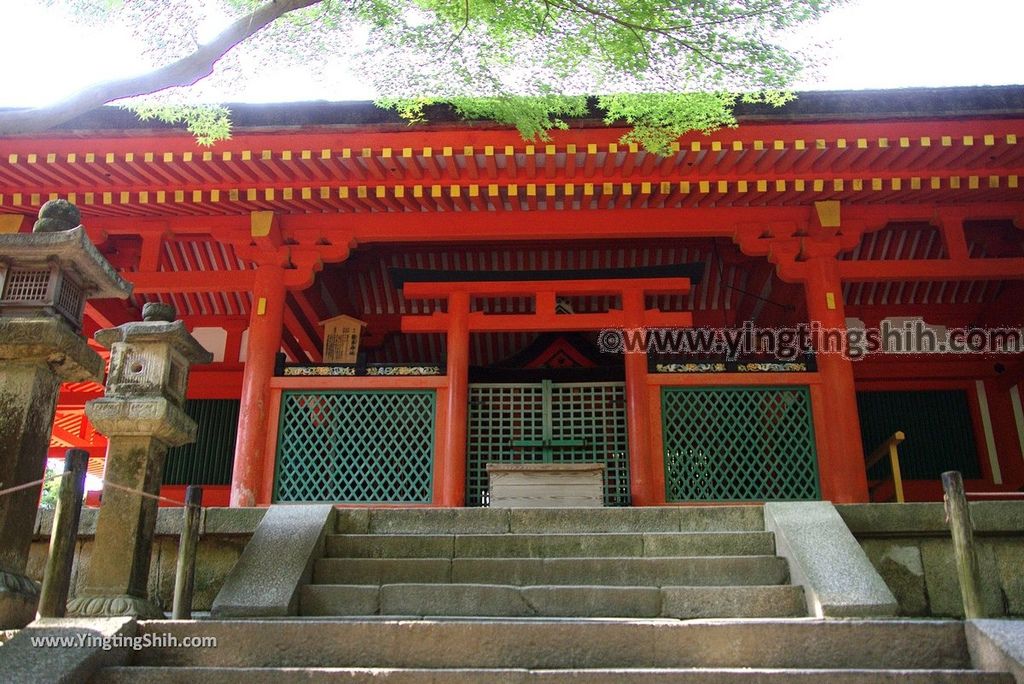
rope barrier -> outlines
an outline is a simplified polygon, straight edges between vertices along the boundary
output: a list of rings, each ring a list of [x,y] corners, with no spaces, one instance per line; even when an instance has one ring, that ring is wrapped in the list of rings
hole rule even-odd
[[[61,473],[58,473],[19,485],[0,490],[0,496],[4,496],[10,494],[39,485],[54,479],[61,478],[68,474],[66,471]]]
[[[185,502],[157,495],[150,494],[145,492],[103,480],[104,488],[109,487],[123,491],[137,494],[143,497],[165,502],[184,507],[193,505]]]
[[[153,499],[163,502],[182,507],[192,507],[203,508],[186,502],[166,497],[152,494],[128,487],[103,480],[103,488],[107,487],[139,495],[145,498]],[[65,477],[71,473],[66,471],[15,486],[0,490],[0,496],[3,496],[34,487],[39,486],[51,480]]]

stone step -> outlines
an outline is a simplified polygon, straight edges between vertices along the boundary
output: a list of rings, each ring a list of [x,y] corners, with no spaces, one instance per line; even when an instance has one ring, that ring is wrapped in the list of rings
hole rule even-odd
[[[100,671],[92,680],[92,684],[178,684],[184,681],[194,684],[314,684],[343,681],[369,681],[393,684],[437,684],[441,682],[463,684],[552,684],[564,682],[583,684],[619,684],[633,682],[656,684],[773,684],[791,683],[870,684],[890,682],[896,684],[1013,684],[1014,678],[1009,674],[956,670],[895,670],[757,669],[588,669],[564,670],[486,669],[388,669],[366,668],[214,668],[111,667]]]
[[[134,665],[237,667],[306,667],[526,669],[689,668],[970,669],[963,624],[956,621],[923,620],[797,619],[721,620],[657,620],[522,618],[401,620],[385,619],[307,619],[150,621],[140,622],[140,635],[162,635],[149,647],[133,653]],[[184,645],[186,637],[216,637],[218,647],[198,648]]]
[[[379,587],[362,585],[308,585],[303,587],[300,599],[300,614],[311,616],[361,616],[376,615],[401,616],[616,617],[644,618],[665,617],[682,619],[713,618],[798,617],[807,615],[803,589],[787,585],[724,587],[557,586],[522,586],[471,584],[393,584]]]
[[[692,506],[621,508],[558,509],[495,509],[487,508],[465,509],[337,509],[336,532],[344,534],[476,534],[529,533],[646,532],[764,531],[763,507],[759,505],[741,506]]]
[[[369,534],[329,535],[326,540],[326,556],[337,558],[401,558],[544,557],[646,557],[754,555],[772,555],[776,552],[772,532],[756,532],[651,533],[505,534]]]
[[[374,585],[412,583],[459,583],[537,585],[696,586],[761,585],[786,584],[789,578],[788,566],[784,559],[773,556],[708,556],[704,557],[652,558],[460,558],[449,559],[419,558],[378,559],[374,558],[345,559],[325,558],[315,562],[313,584],[367,584]]]

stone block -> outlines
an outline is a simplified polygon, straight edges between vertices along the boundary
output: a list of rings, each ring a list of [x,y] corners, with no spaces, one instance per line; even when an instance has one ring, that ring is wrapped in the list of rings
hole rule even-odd
[[[154,533],[155,536],[170,536],[179,537],[182,531],[184,522],[184,507],[160,507],[157,512],[157,518]]]
[[[994,533],[1002,533],[1019,534],[1024,533],[1024,501],[977,501],[969,504],[975,531],[983,534]]]
[[[337,509],[335,517],[335,532],[339,534],[368,534],[370,531],[370,509]]]
[[[738,505],[736,506],[693,506],[677,507],[680,523],[679,530],[685,532],[746,531],[764,531],[764,520],[763,505]]]
[[[808,613],[802,588],[798,586],[779,585],[774,586],[686,587],[665,587],[661,589],[662,603],[661,616],[680,619],[723,618],[805,617]]]
[[[224,584],[231,571],[241,556],[248,540],[244,537],[218,537],[201,539],[196,553],[196,568],[193,592],[192,610],[207,611],[211,610],[214,601]]]
[[[725,584],[748,585],[782,584],[788,579],[785,561],[774,557],[697,557],[693,558],[618,558],[610,559],[588,558],[502,559],[470,558],[455,558],[452,562],[452,581],[470,583],[532,585],[603,585],[618,586],[721,585]]]
[[[644,618],[657,617],[661,610],[661,591],[655,587],[589,586],[524,586],[520,592],[536,614],[546,616]]]
[[[670,534],[648,533],[642,536],[642,555],[650,557],[669,556],[683,556],[766,555],[774,555],[775,551],[774,536],[769,532],[695,532],[691,533]]]
[[[154,538],[150,558],[150,570],[147,585],[148,599],[165,611],[170,611],[172,607],[175,575],[176,569],[177,537],[162,536]]]
[[[86,536],[90,537],[95,536],[97,524],[99,516],[99,508],[82,508],[79,524],[79,537]]]
[[[923,539],[920,545],[926,583],[932,615],[939,617],[963,617],[964,613],[952,542],[944,539]],[[995,557],[992,546],[976,538],[976,545],[980,574],[983,607],[987,615],[995,617],[1005,615],[1005,608],[1000,587]]]
[[[617,557],[642,555],[643,541],[639,535],[632,534],[605,533],[601,534],[526,534],[492,535],[459,535],[455,536],[454,555],[459,558],[482,557],[525,557],[529,558],[550,557]]]
[[[887,616],[896,615],[898,602],[830,502],[771,502],[764,505],[765,528],[775,533],[777,553],[788,560],[794,584],[803,586],[810,615],[822,617]]]
[[[302,587],[300,601],[300,613],[305,616],[363,616],[376,615],[380,609],[380,586],[342,585],[306,585]]]
[[[244,535],[252,535],[265,515],[268,509],[261,507],[251,508],[204,508],[203,529],[203,535],[214,535],[218,534],[229,535],[239,534]]]
[[[449,585],[414,584],[393,584],[380,587],[380,612],[385,615],[452,616],[532,616],[536,613],[517,588],[509,586],[477,584]]]
[[[322,559],[316,562],[313,578],[316,583],[333,584],[371,584],[414,583],[418,582],[431,583],[447,583],[451,577],[451,561],[447,559],[363,559]]]
[[[485,508],[473,509],[375,509],[369,511],[369,532],[377,534],[398,533],[415,534],[500,533],[509,532],[509,514],[507,510]]]
[[[679,509],[668,507],[657,508],[556,509],[510,509],[510,530],[514,533],[558,533],[569,534],[582,533],[637,532],[674,532],[679,530]]]
[[[172,633],[179,641],[178,646],[144,649],[134,656],[134,664],[218,667],[335,667],[347,663],[364,663],[376,668],[655,668],[850,668],[877,671],[881,669],[949,669],[971,667],[962,623],[952,621],[768,619],[756,620],[608,620],[518,619],[407,620],[374,618],[363,620],[248,620],[154,621],[141,624],[146,633]],[[183,636],[217,636],[222,647],[214,649],[184,648],[181,643]],[[768,681],[757,673],[745,672],[735,681]]]
[[[225,581],[212,606],[212,615],[220,617],[243,617],[296,615],[298,609],[299,587],[310,581],[314,562],[322,555],[325,536],[333,522],[333,507],[329,504],[289,504],[270,507]]]
[[[995,539],[990,542],[994,555],[997,573],[1001,590],[1006,602],[1007,615],[1018,617],[1024,616],[1024,539],[1020,538]]]
[[[328,557],[341,558],[451,558],[453,548],[454,535],[350,535],[337,534],[327,536],[325,552]]]
[[[904,538],[884,539],[869,538],[861,541],[861,545],[870,560],[896,598],[899,605],[899,615],[924,617],[930,614],[923,562],[917,540]]]
[[[94,547],[94,543],[92,539],[88,539],[84,540],[80,539],[77,545],[76,552],[76,559],[73,567],[71,585],[69,594],[69,598],[78,596],[82,593],[85,587]]]
[[[835,507],[856,537],[885,535],[896,536],[949,535],[949,528],[945,520],[944,505],[938,502],[922,503],[899,504],[876,503],[870,504],[843,504]],[[1004,533],[1019,534],[1024,532],[1024,503],[1013,501],[979,501],[968,504],[976,533]]]
[[[987,619],[968,621],[965,627],[967,643],[973,665],[976,669],[992,672],[1009,672],[1018,683],[1024,682],[1024,622],[1013,620],[1002,620]]]
[[[208,611],[230,571],[241,555],[248,539],[246,535],[211,535],[200,538],[196,561],[196,572],[192,608],[197,611]],[[151,596],[158,598],[162,606],[169,608],[173,600],[174,575],[176,571],[178,538],[172,537],[157,537],[154,542],[151,560],[151,572],[148,587]],[[76,550],[72,571],[69,595],[74,599],[83,587],[92,552],[93,542],[91,538],[80,538]],[[39,540],[32,544],[28,576],[41,583],[48,551],[48,540]]]
[[[40,508],[37,512],[36,523],[34,530],[35,537],[44,536],[48,538],[51,530],[55,511],[52,509],[44,509]]]
[[[41,583],[44,575],[49,549],[49,544],[47,539],[46,541],[36,542],[32,544],[29,550],[28,560],[25,573],[27,577],[37,582]]]
[[[131,651],[125,646],[104,650],[100,644],[44,649],[35,646],[31,640],[41,637],[80,639],[84,637],[100,638],[118,636],[127,637],[136,635],[136,622],[132,618],[56,619],[50,618],[36,621],[21,631],[3,645],[0,660],[0,681],[13,683],[46,682],[88,682],[94,673],[103,667],[128,663]]]

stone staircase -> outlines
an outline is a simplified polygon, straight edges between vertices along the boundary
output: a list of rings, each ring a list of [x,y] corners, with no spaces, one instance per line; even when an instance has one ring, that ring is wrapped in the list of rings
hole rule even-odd
[[[141,623],[141,635],[179,643],[142,649],[134,653],[132,666],[106,668],[93,677],[94,684],[165,684],[177,681],[192,684],[273,684],[336,682],[386,682],[390,684],[534,684],[566,681],[582,684],[658,683],[679,682],[707,684],[773,684],[777,682],[867,684],[876,682],[1014,684],[1012,675],[972,671],[962,623],[950,621],[778,620],[642,620],[523,618],[402,620],[355,618],[175,622],[155,621]],[[181,645],[186,637],[216,637],[217,648],[189,648]]]
[[[312,583],[301,590],[300,614],[312,616],[434,616],[688,618],[806,616],[802,589],[790,585],[786,561],[776,556],[772,533],[765,532],[760,506],[660,509],[544,509],[444,511],[440,510],[338,511],[335,533],[326,539],[325,557],[316,563]]]
[[[963,623],[953,621],[833,619],[808,619],[801,588],[790,586],[787,562],[776,555],[774,538],[764,530],[760,506],[692,508],[565,510],[338,510],[323,558],[316,561],[312,583],[302,588],[299,618],[142,622],[139,635],[153,635],[155,645],[132,653],[129,664],[101,669],[92,680],[96,684],[188,682],[194,684],[361,681],[395,684],[539,684],[558,682],[597,684],[690,682],[708,684],[797,682],[843,684],[878,682],[1013,684],[1012,675],[973,671]],[[215,637],[216,647],[186,648],[185,638]]]

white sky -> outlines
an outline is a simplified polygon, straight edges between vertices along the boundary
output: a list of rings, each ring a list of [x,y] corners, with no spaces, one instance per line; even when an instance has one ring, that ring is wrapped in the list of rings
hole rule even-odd
[[[852,5],[836,11],[817,26],[794,37],[794,44],[828,43],[819,83],[800,83],[797,89],[848,89],[997,84],[1024,84],[1024,60],[1021,33],[1024,22],[1024,0],[853,0]],[[0,106],[33,106],[53,101],[93,82],[140,71],[137,43],[114,28],[90,31],[74,25],[63,16],[21,0],[0,0]],[[226,101],[277,102],[281,101],[370,99],[374,91],[340,73],[330,86],[318,84],[299,71],[268,71],[250,80],[241,91],[223,95]]]

